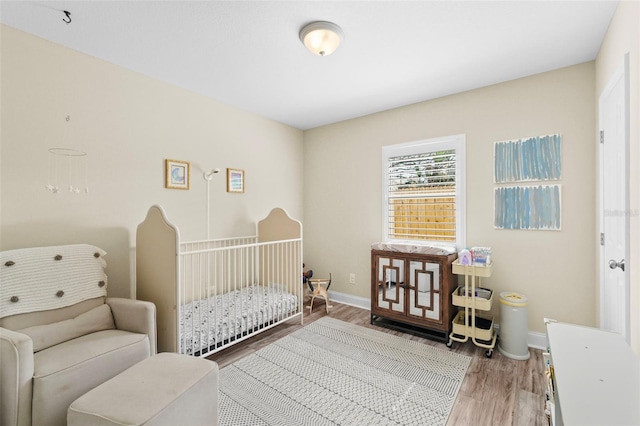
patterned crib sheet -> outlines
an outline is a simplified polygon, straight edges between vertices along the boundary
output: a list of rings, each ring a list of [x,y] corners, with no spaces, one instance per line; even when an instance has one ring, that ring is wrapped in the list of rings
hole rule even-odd
[[[276,285],[265,286],[256,284],[238,290],[185,304],[182,308],[180,323],[181,334],[179,343],[180,353],[199,355],[223,344],[228,340],[249,332],[255,328],[273,321],[286,318],[289,314],[297,311],[298,297],[284,290],[282,286]]]

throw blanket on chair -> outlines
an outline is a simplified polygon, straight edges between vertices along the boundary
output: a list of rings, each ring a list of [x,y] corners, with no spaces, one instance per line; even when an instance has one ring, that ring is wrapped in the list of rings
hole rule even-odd
[[[106,264],[103,258],[106,252],[95,246],[84,244],[17,249],[0,252],[0,318],[23,313],[56,309],[72,305],[85,300],[100,297],[106,297],[107,277],[104,271]]]

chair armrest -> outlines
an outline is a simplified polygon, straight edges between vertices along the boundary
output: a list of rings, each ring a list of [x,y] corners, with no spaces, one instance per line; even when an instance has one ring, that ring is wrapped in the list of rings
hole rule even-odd
[[[27,335],[0,327],[0,425],[31,425],[32,382],[34,371],[33,342]]]
[[[123,298],[107,298],[106,302],[110,307],[113,315],[116,328],[122,330],[144,334],[148,336],[150,344],[150,352],[151,356],[155,355],[157,351],[156,322],[156,309],[154,304],[150,302]]]

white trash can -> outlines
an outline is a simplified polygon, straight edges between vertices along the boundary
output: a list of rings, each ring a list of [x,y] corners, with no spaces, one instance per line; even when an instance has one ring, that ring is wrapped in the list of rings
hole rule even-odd
[[[500,295],[500,324],[498,346],[499,351],[505,356],[517,360],[525,360],[529,359],[530,355],[527,342],[528,324],[527,308],[528,300],[526,296],[512,292],[502,292]]]

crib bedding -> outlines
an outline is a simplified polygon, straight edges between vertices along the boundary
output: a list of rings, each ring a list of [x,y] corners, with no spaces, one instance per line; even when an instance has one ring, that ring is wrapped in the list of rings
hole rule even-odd
[[[182,306],[180,324],[181,335],[179,339],[180,353],[195,355],[208,352],[212,349],[224,344],[229,341],[286,316],[291,313],[296,311],[299,297],[286,291],[283,286],[271,284],[267,286],[254,284],[234,291],[187,303]]]

